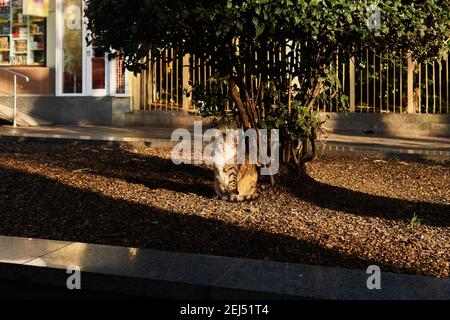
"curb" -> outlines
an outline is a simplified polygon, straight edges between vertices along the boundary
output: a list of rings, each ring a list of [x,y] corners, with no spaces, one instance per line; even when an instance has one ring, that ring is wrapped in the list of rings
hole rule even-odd
[[[318,145],[318,154],[336,154],[342,153],[371,154],[394,158],[398,157],[405,158],[418,158],[428,160],[445,160],[450,158],[450,148],[423,148],[414,146],[408,147],[392,147],[387,145],[352,142],[340,141],[325,141],[323,146]],[[146,138],[120,137],[111,136],[97,137],[84,135],[76,136],[70,136],[55,134],[42,136],[25,134],[15,135],[10,135],[0,134],[0,141],[23,142],[65,143],[75,145],[79,144],[100,145],[126,145],[148,147],[167,149],[172,148],[179,143],[163,138]]]
[[[176,145],[178,142],[173,142],[168,139],[154,138],[144,139],[138,138],[102,137],[102,138],[87,136],[66,136],[54,134],[50,136],[14,135],[0,135],[0,141],[21,142],[37,142],[54,143],[77,144],[109,145],[124,145],[141,146],[159,148],[170,148]]]
[[[253,299],[276,300],[282,299],[349,300],[446,300],[450,298],[450,278],[442,279],[422,276],[388,273],[381,273],[381,290],[369,290],[366,284],[370,275],[364,270],[348,269],[257,260],[203,255],[88,244],[7,237],[0,237],[0,245],[9,247],[6,253],[0,253],[0,278],[9,281],[20,281],[33,284],[65,288],[68,277],[67,266],[80,266],[82,289],[90,291],[164,299],[182,299],[187,300],[210,299],[236,300],[241,299]],[[26,256],[26,261],[20,261]]]

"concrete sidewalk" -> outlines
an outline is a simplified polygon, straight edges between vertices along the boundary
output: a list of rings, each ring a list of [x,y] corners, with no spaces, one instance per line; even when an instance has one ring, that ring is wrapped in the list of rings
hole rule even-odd
[[[158,147],[171,147],[177,143],[170,141],[172,133],[174,129],[157,127],[114,127],[92,126],[50,126],[15,128],[8,126],[0,126],[0,138],[11,138],[19,141],[26,140],[59,140],[92,141],[105,143],[110,142],[142,145]],[[426,155],[432,155],[450,157],[450,138],[431,137],[419,138],[405,138],[382,136],[359,135],[346,133],[330,133],[321,137],[321,143],[319,145],[319,149],[327,151],[378,151],[387,153],[415,155],[413,154]]]

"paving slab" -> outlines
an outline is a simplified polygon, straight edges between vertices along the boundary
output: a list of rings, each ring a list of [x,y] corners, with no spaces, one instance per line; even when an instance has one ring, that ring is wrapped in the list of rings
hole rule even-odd
[[[115,127],[93,126],[44,126],[28,128],[13,128],[9,126],[0,126],[0,139],[11,139],[15,141],[41,141],[108,144],[113,143],[149,146],[163,148],[170,148],[178,143],[170,140],[174,129],[157,127]],[[444,157],[450,157],[450,138],[440,137],[406,138],[350,134],[344,133],[329,133],[321,137],[319,145],[320,152],[355,152],[374,151],[386,154],[425,155]],[[192,129],[188,130],[193,133]]]
[[[363,145],[372,146],[388,146],[391,148],[414,149],[420,149],[441,150],[450,151],[450,138],[435,137],[433,138],[429,137],[417,138],[404,138],[380,136],[360,135],[353,135],[342,133],[334,133],[324,136],[323,141],[327,143]]]

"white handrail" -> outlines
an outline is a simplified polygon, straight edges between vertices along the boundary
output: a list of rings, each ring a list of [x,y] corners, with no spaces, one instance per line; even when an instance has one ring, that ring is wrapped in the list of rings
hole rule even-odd
[[[8,69],[2,68],[0,68],[0,72],[1,71],[14,75],[13,98],[13,127],[17,127],[17,77],[20,77],[24,79],[28,82],[31,81],[29,77],[20,73]]]
[[[13,71],[9,69],[4,68],[0,68],[0,71],[5,71],[3,72],[9,73],[22,78],[26,80],[28,83],[30,80],[31,79],[27,76],[17,72]]]

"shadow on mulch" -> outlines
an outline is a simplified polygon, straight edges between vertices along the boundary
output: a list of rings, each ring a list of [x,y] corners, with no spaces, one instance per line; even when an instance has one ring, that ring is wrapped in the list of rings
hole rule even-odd
[[[288,189],[299,198],[320,207],[338,211],[342,211],[350,214],[362,216],[375,216],[386,219],[408,221],[413,217],[414,213],[421,218],[421,223],[427,225],[438,227],[446,227],[450,226],[450,217],[449,212],[450,206],[442,204],[438,204],[425,202],[417,202],[368,194],[326,184],[319,182],[307,174],[303,174],[301,178],[296,181],[295,188],[289,187]]]
[[[290,187],[286,188],[302,200],[320,207],[360,216],[377,216],[385,219],[409,221],[415,214],[419,216],[422,224],[438,227],[445,227],[450,226],[449,205],[406,200],[373,195],[330,185],[319,182],[305,173],[301,178],[295,182],[295,188]],[[133,177],[126,174],[120,178],[132,183],[140,183],[151,189],[162,188],[176,192],[193,193],[201,196],[210,197],[214,196],[214,191],[212,187],[213,175],[212,171],[205,168],[191,165],[176,165],[169,160],[152,156],[138,155],[131,155],[149,164],[148,165],[145,177]],[[116,174],[106,176],[113,178],[119,178]],[[175,174],[176,180],[172,179]],[[124,149],[119,151],[123,153]]]
[[[184,164],[180,165],[175,165],[169,160],[153,157],[148,157],[146,161],[149,161],[165,169],[162,171],[147,171],[144,176],[129,176],[105,175],[114,178],[120,178],[130,183],[142,184],[149,189],[162,189],[189,194],[194,194],[196,195],[210,198],[215,196],[212,182],[214,178],[212,171],[197,166]]]
[[[43,176],[0,167],[0,181],[2,181],[2,195],[0,199],[0,235],[26,237],[146,248],[193,253],[283,261],[363,269],[375,262],[344,255],[333,250],[328,249],[284,235],[276,235],[261,231],[248,230],[219,221],[163,210],[150,206],[110,198],[91,191],[74,188]],[[410,273],[411,270],[399,270],[387,265],[382,269]]]

